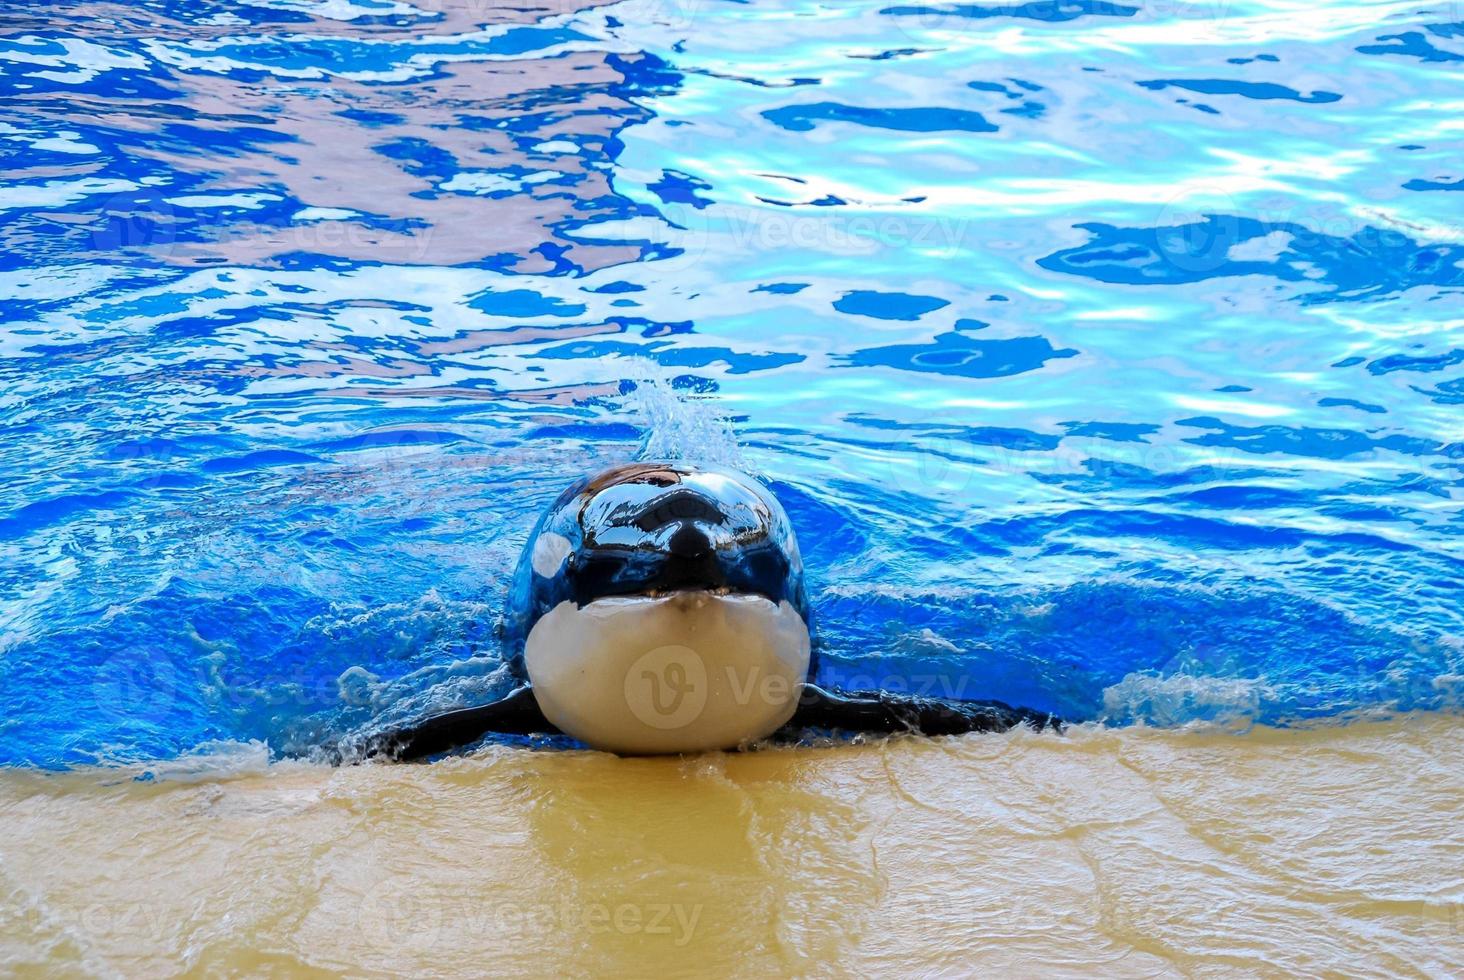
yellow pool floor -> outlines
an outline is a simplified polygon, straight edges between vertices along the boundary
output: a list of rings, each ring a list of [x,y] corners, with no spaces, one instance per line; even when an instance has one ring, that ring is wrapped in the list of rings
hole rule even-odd
[[[435,765],[372,765],[337,770],[295,763],[141,783],[110,773],[0,773],[0,961],[6,972],[106,975],[360,975],[681,976],[1012,975],[1017,976],[1464,975],[1464,718],[1426,715],[1300,731],[1200,732],[1077,729],[1064,736],[1023,733],[670,759],[497,749]]]

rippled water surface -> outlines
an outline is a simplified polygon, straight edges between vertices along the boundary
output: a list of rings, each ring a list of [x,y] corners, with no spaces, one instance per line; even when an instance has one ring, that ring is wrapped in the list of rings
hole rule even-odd
[[[491,698],[501,689],[494,630],[507,576],[537,511],[581,471],[648,452],[740,461],[772,481],[798,528],[824,640],[823,679],[1007,699],[1082,720],[1285,724],[1381,711],[1458,708],[1464,693],[1461,489],[1464,485],[1464,8],[1444,4],[1145,0],[936,5],[699,0],[535,7],[441,0],[158,0],[150,3],[0,4],[0,762],[48,767],[171,756],[205,743],[259,740],[288,755],[384,720]]]

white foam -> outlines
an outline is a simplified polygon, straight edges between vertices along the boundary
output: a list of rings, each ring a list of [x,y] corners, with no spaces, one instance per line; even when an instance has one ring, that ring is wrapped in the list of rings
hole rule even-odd
[[[1106,688],[1103,693],[1104,710],[1110,720],[1145,722],[1166,726],[1180,724],[1200,718],[1215,721],[1234,721],[1258,715],[1263,700],[1273,699],[1277,693],[1262,679],[1207,677],[1181,674],[1164,677],[1149,673],[1130,673],[1117,683]]]
[[[268,745],[260,740],[243,741],[219,740],[200,743],[191,750],[171,759],[144,762],[132,762],[106,766],[106,770],[138,780],[189,783],[205,782],[244,775],[262,773],[270,767],[272,753]]]

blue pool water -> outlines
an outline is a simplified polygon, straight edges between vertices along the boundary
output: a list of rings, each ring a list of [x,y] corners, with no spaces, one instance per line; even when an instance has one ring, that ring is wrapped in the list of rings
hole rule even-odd
[[[212,741],[263,740],[283,754],[427,710],[487,700],[503,689],[494,636],[504,584],[537,511],[581,471],[649,452],[741,462],[773,482],[799,530],[822,630],[824,680],[999,698],[1105,723],[1292,723],[1387,711],[1458,708],[1464,696],[1464,304],[1464,9],[1455,4],[1178,0],[917,5],[891,0],[669,0],[511,7],[472,0],[173,0],[60,4],[0,3],[0,427],[0,763],[53,766],[172,755]]]

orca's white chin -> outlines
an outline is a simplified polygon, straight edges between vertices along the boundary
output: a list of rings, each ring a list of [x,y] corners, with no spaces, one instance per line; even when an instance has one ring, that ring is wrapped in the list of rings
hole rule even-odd
[[[565,600],[539,619],[526,639],[525,663],[536,699],[545,717],[565,733],[593,747],[622,754],[667,754],[731,748],[772,734],[792,717],[809,669],[810,641],[808,625],[788,601],[775,604],[765,597],[692,590],[667,595],[603,598],[580,608]]]

